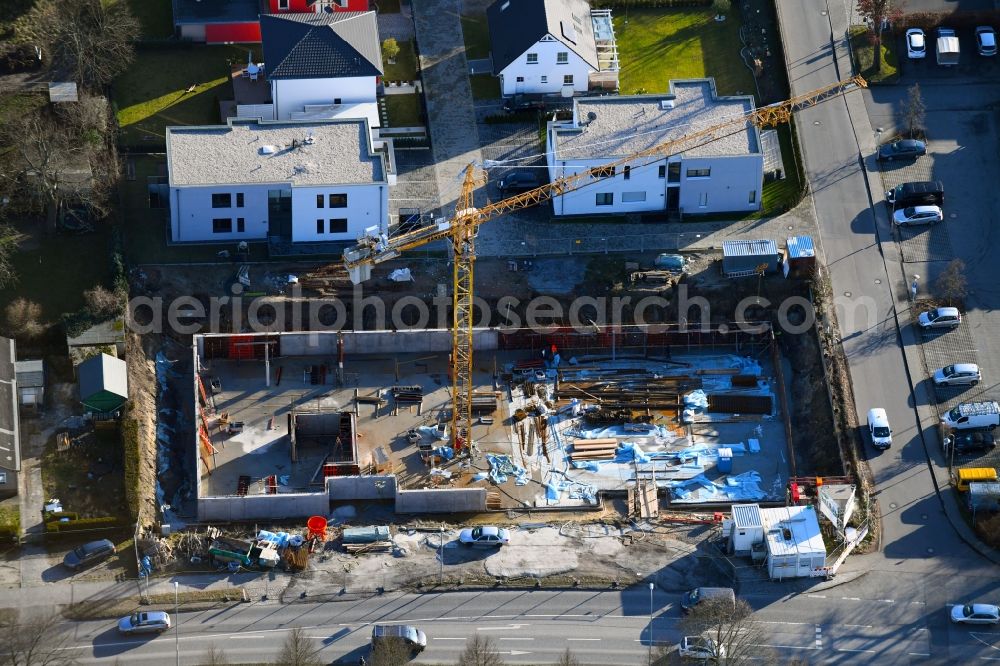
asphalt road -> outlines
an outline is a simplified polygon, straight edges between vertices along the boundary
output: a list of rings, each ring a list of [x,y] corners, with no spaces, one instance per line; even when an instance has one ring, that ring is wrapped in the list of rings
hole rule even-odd
[[[82,663],[110,662],[145,664],[170,663],[179,649],[182,664],[198,664],[211,646],[224,650],[231,661],[267,660],[276,656],[290,628],[302,627],[321,649],[321,658],[332,663],[354,663],[366,651],[372,623],[407,623],[419,626],[428,636],[428,648],[418,660],[422,663],[455,663],[469,636],[477,634],[493,637],[507,664],[554,663],[567,647],[585,664],[645,664],[649,649],[650,596],[644,588],[614,592],[560,591],[512,591],[383,596],[357,601],[310,604],[250,604],[219,611],[182,613],[178,632],[150,638],[119,637],[112,621],[65,624],[66,649]],[[795,657],[828,663],[866,663],[877,656],[879,663],[933,662],[992,659],[1000,647],[1000,631],[993,627],[964,628],[947,622],[948,606],[913,598],[895,598],[860,581],[814,594],[783,596],[779,586],[769,594],[749,595],[762,631],[758,645],[781,661]],[[653,644],[674,646],[683,634],[678,604],[681,596],[656,591],[653,598]]]

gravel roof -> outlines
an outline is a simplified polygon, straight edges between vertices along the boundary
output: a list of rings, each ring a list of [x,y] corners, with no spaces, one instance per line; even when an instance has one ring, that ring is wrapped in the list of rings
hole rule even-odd
[[[753,98],[749,96],[716,97],[713,82],[709,79],[671,81],[670,93],[654,95],[616,96],[577,99],[574,112],[583,129],[556,130],[556,159],[621,157],[650,148],[666,141],[679,139],[692,132],[719,124],[754,110]],[[755,154],[760,152],[757,129],[748,123],[745,129],[702,145],[678,151],[690,156],[722,156]],[[663,100],[673,100],[673,108],[660,108]]]
[[[366,120],[345,120],[328,122],[257,122],[233,121],[227,126],[167,127],[167,145],[169,180],[171,186],[287,183],[298,186],[383,182],[385,178],[381,154],[371,154]],[[273,154],[263,154],[260,150],[266,146],[274,148]],[[311,146],[303,143],[311,133],[313,140]]]

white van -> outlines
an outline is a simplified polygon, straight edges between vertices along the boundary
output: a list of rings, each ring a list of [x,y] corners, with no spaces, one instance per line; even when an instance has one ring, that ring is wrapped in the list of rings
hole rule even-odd
[[[1000,425],[1000,404],[996,401],[962,403],[945,413],[942,419],[942,424],[947,427],[958,430],[979,429],[993,429]]]
[[[873,408],[868,411],[867,422],[873,446],[877,449],[886,449],[890,448],[892,443],[891,436],[891,430],[888,420],[886,411],[882,408]]]

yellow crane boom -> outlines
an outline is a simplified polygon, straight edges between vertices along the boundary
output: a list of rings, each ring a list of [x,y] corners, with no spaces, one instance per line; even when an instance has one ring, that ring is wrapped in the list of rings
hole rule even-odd
[[[609,162],[598,167],[563,176],[532,190],[477,208],[473,204],[473,192],[486,181],[471,164],[467,168],[453,218],[393,237],[378,235],[362,237],[357,245],[344,251],[344,263],[354,283],[369,279],[372,266],[398,257],[405,251],[441,240],[450,241],[453,259],[453,302],[451,367],[452,381],[451,440],[456,451],[471,445],[472,411],[472,363],[475,238],[478,226],[501,215],[540,204],[556,196],[614,175],[615,168],[645,158],[670,156],[717,140],[751,125],[761,128],[788,122],[795,111],[806,108],[855,89],[867,87],[866,81],[858,75],[786,100],[759,108],[720,123]]]

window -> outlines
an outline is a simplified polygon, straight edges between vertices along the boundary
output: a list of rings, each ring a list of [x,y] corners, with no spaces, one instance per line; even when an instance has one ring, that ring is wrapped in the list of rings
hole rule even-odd
[[[325,231],[325,223],[324,219],[316,219],[316,234],[323,234]]]
[[[630,179],[631,171],[631,166],[626,164],[623,168],[623,174],[624,180],[628,180]]]
[[[596,193],[596,205],[600,206],[607,205],[613,205],[613,193]]]
[[[757,194],[756,190],[752,190],[749,194],[748,203],[751,204],[755,204],[757,200]]]
[[[574,81],[574,79],[573,75],[564,75],[564,82],[563,80],[564,85],[573,85]]]
[[[666,172],[666,166],[661,164],[658,168],[658,177],[661,179],[665,178]]]
[[[215,218],[213,221],[213,233],[232,233],[232,218]]]
[[[700,194],[699,201],[699,207],[707,207],[708,203],[708,193],[706,192]]]
[[[281,10],[288,10],[289,8],[289,0],[278,0],[278,9]]]
[[[703,168],[699,169],[687,169],[686,174],[687,178],[710,177],[711,172],[711,168]]]
[[[347,207],[347,194],[329,194],[329,208],[342,208]]]
[[[7,476],[6,472],[0,472],[0,484],[6,484],[7,482]]]
[[[216,193],[212,193],[212,208],[227,208],[231,207],[231,195],[227,193],[222,194]]]
[[[342,103],[342,98],[334,98],[333,103],[334,101],[334,105],[341,105]]]
[[[680,182],[680,169],[681,165],[680,162],[673,162],[668,164],[668,182],[676,183]]]
[[[557,52],[557,64],[568,64],[568,52]]]
[[[516,78],[516,82],[519,83],[523,83],[524,81],[524,77],[519,76],[517,77]]]
[[[534,64],[538,64],[538,53],[526,53],[526,61],[528,65]]]
[[[329,225],[328,229],[330,234],[337,233],[347,233],[347,218],[337,218],[329,220]]]
[[[637,192],[626,192],[622,193],[621,199],[622,203],[638,202],[642,202],[646,201],[646,191],[639,191]]]
[[[316,207],[319,208],[324,208],[325,198],[323,194],[317,194],[316,197]]]
[[[549,78],[545,75],[542,75],[541,78],[541,83],[545,84],[546,82],[547,84],[547,78]]]
[[[237,232],[241,233],[245,232],[245,218],[237,218],[236,227],[237,225]]]
[[[240,208],[244,207],[244,193],[237,193],[236,196],[236,207]]]

